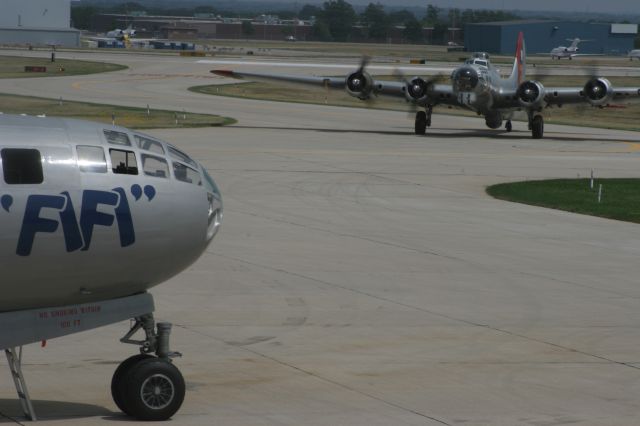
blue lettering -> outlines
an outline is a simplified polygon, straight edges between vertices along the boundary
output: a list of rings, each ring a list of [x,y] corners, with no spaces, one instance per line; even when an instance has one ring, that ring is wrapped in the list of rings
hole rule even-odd
[[[29,256],[32,249],[35,236],[38,232],[48,233],[52,233],[56,231],[58,227],[58,221],[53,220],[40,217],[40,213],[43,208],[51,208],[61,210],[64,206],[66,200],[65,197],[44,195],[32,195],[28,197],[21,230],[16,251],[19,256]]]
[[[120,194],[120,203],[115,210],[120,236],[121,247],[126,247],[135,243],[135,233],[130,209],[125,191],[121,188],[114,188],[113,190]]]
[[[114,221],[114,216],[97,211],[98,205],[105,205],[116,206],[118,203],[118,195],[111,192],[98,191],[92,190],[84,190],[81,212],[80,225],[84,241],[83,252],[89,249],[91,242],[94,226],[97,225],[111,227]]]
[[[16,252],[19,256],[29,256],[32,250],[36,233],[55,233],[61,223],[67,253],[79,250],[87,251],[90,247],[95,226],[112,227],[115,220],[117,222],[121,247],[127,247],[134,244],[136,240],[134,225],[130,207],[125,190],[119,187],[109,191],[87,190],[83,191],[80,220],[78,221],[73,203],[70,194],[66,191],[57,196],[43,195],[32,195],[28,197]],[[41,217],[41,211],[48,208],[58,210],[60,221]],[[2,208],[8,212],[13,200],[11,196],[3,196],[0,203]],[[146,185],[144,192],[151,200],[155,195],[155,188]],[[99,206],[110,206],[114,208],[114,214],[98,212]],[[139,187],[133,191],[135,199],[139,199],[143,190]]]
[[[69,193],[65,191],[61,194],[66,198],[67,203],[64,210],[60,212],[60,215],[67,252],[71,252],[80,249],[83,245],[82,237],[75,213],[75,210]]]

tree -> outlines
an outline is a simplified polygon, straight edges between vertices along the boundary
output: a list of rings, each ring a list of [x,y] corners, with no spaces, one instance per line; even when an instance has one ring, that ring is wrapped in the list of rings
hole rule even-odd
[[[322,10],[321,8],[314,5],[305,4],[299,12],[298,15],[299,19],[305,20],[309,20],[313,17],[318,17],[322,14]]]
[[[430,26],[435,26],[436,24],[439,20],[439,15],[440,9],[437,7],[430,4],[427,7],[427,12],[425,18],[426,23]]]
[[[283,20],[291,20],[297,17],[297,13],[293,11],[281,10],[279,11],[269,11],[265,12],[265,15],[273,15],[278,17]]]
[[[121,3],[114,6],[110,9],[114,13],[122,13],[127,14],[134,11],[146,11],[147,9],[142,5],[138,3],[134,2],[124,2],[126,3]]]
[[[376,4],[370,3],[367,7],[362,15],[362,21],[368,28],[368,37],[377,41],[386,41],[390,28],[390,22],[383,6],[378,3]]]
[[[194,8],[193,12],[196,14],[215,14],[217,13],[216,9],[210,6],[206,6],[202,5],[203,6],[198,6]]]
[[[242,34],[247,38],[255,34],[255,29],[253,26],[252,22],[248,20],[243,20],[241,26],[242,24]]]
[[[433,32],[432,30],[434,44],[439,44],[437,43],[443,44],[445,43],[448,30],[448,26],[445,22],[437,21],[433,26]]]
[[[452,27],[456,27],[460,25],[461,15],[460,10],[456,8],[453,8],[448,11],[449,25]]]
[[[467,9],[462,12],[460,19],[460,24],[464,29],[464,25],[468,23],[472,23],[476,22],[475,19],[475,14],[473,10],[471,9]]]
[[[313,26],[312,30],[313,36],[316,40],[323,41],[331,41],[332,39],[330,31],[328,25],[324,21],[320,20],[316,20]]]
[[[416,44],[424,42],[423,26],[413,15],[412,18],[407,20],[404,24],[405,28],[403,32],[404,38],[408,41]]]
[[[412,19],[416,19],[414,14],[412,12],[405,10],[400,10],[402,11],[397,11],[389,13],[388,16],[389,21],[392,25],[395,24],[404,24]]]
[[[324,3],[322,13],[320,18],[327,26],[333,40],[338,41],[346,41],[349,37],[351,33],[353,25],[355,24],[357,16],[352,6],[344,0],[329,0]]]
[[[93,28],[93,21],[98,12],[96,8],[92,6],[77,6],[71,8],[71,19],[74,27],[78,29],[83,29],[87,30]]]

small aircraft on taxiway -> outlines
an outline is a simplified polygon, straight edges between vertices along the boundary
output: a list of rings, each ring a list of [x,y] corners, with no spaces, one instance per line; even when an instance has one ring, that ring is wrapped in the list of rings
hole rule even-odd
[[[344,77],[301,76],[222,70],[211,70],[214,74],[224,77],[260,81],[309,84],[329,88],[345,88],[350,95],[365,101],[380,95],[404,98],[421,110],[416,112],[414,131],[421,136],[431,124],[433,107],[440,105],[465,108],[484,116],[487,127],[498,130],[506,120],[505,128],[509,133],[512,129],[512,119],[515,112],[524,110],[528,118],[528,127],[534,139],[542,139],[544,132],[544,121],[541,112],[548,107],[583,103],[598,107],[607,106],[610,102],[640,95],[640,87],[624,87],[614,88],[607,78],[594,76],[589,78],[583,87],[545,87],[541,81],[525,79],[526,69],[526,56],[524,38],[521,32],[518,37],[513,67],[510,75],[504,79],[490,61],[488,54],[483,52],[475,53],[451,74],[449,84],[437,83],[435,78],[416,77],[402,81],[389,81],[375,80],[366,70],[367,60],[363,60],[358,70]]]
[[[140,420],[166,420],[181,407],[185,393],[185,381],[171,360],[179,353],[171,351],[169,343],[171,324],[153,321],[154,302],[147,290],[179,273],[198,259],[221,227],[222,199],[216,184],[203,166],[179,149],[155,138],[120,127],[77,120],[5,115],[0,115],[0,263],[3,275],[0,285],[0,348],[5,350],[23,410],[28,418],[36,419],[22,371],[22,346],[130,319],[136,321],[120,341],[140,346],[140,352],[121,363],[112,377],[111,390],[114,401],[123,412]],[[141,329],[145,338],[134,340],[133,335]]]
[[[567,39],[567,41],[572,41],[571,45],[567,47],[563,46],[556,47],[551,50],[550,55],[552,59],[558,59],[567,58],[571,61],[573,57],[580,56],[603,56],[596,54],[579,54],[579,43],[584,42],[593,41],[591,40],[586,40],[578,38],[572,39]]]
[[[136,33],[135,28],[134,30],[131,23],[126,29],[115,29],[106,33],[106,37],[114,39],[121,41],[135,37]]]

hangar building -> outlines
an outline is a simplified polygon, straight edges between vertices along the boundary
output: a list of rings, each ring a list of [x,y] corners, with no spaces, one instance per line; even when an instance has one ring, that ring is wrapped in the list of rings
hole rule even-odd
[[[2,0],[2,12],[0,16],[0,45],[32,45],[36,46],[51,45],[70,47],[78,47],[80,43],[80,32],[70,27],[70,0]]]
[[[638,33],[638,24],[614,24],[535,20],[524,20],[522,21],[511,21],[467,24],[465,28],[465,46],[467,51],[482,51],[493,53],[511,55],[515,52],[518,34],[521,30],[524,34],[527,53],[531,54],[540,53],[549,53],[554,47],[571,45],[567,39],[579,38],[587,41],[579,44],[580,53],[614,55],[625,55],[634,48],[634,41]]]

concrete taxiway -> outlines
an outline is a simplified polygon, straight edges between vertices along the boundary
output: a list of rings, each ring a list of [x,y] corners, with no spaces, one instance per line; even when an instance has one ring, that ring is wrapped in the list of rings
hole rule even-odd
[[[533,141],[522,122],[509,134],[484,128],[483,120],[437,115],[427,137],[416,137],[405,113],[210,97],[184,91],[184,86],[216,81],[193,62],[156,63],[148,58],[131,57],[131,70],[106,75],[50,79],[0,81],[0,91],[176,109],[233,116],[240,120],[235,127],[150,131],[180,146],[206,165],[221,187],[225,204],[224,227],[204,257],[186,272],[153,290],[159,318],[174,322],[173,345],[185,355],[176,362],[189,382],[186,401],[173,423],[189,425],[548,425],[635,425],[640,423],[640,286],[637,260],[640,256],[640,229],[638,225],[499,201],[484,195],[486,185],[503,181],[578,176],[637,177],[640,158],[640,134],[548,125],[545,139]],[[114,368],[136,349],[117,342],[129,324],[121,324],[52,341],[43,349],[33,345],[25,349],[25,371],[37,412],[49,424],[99,424],[126,420],[111,401],[108,385]],[[22,421],[7,370],[0,384],[0,413],[7,422]]]

